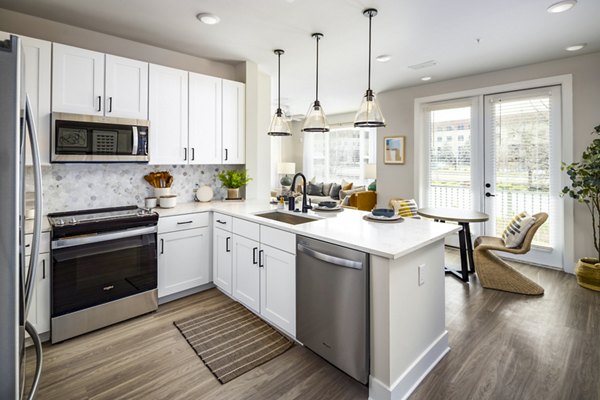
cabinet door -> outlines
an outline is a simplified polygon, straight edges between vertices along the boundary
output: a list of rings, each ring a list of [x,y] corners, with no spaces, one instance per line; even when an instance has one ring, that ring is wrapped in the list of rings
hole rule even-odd
[[[230,232],[220,229],[214,229],[213,234],[213,283],[217,286],[224,292],[230,295],[232,294],[232,264],[233,260],[232,255],[232,236]]]
[[[50,331],[50,281],[49,277],[50,265],[50,256],[48,252],[39,256],[35,282],[29,312],[27,319],[34,327],[39,334]],[[26,265],[29,265],[30,258],[28,255],[25,259]]]
[[[104,54],[92,51],[55,43],[53,43],[52,93],[52,111],[94,115],[103,115],[104,73]]]
[[[105,91],[105,115],[108,116],[148,120],[148,63],[107,54],[105,68],[106,68]]]
[[[151,164],[188,164],[188,72],[181,70],[150,64],[149,71],[149,118],[150,122],[149,139],[149,155]]]
[[[245,85],[238,82],[223,80],[222,97],[222,118],[223,152],[223,164],[245,164]]]
[[[51,42],[25,37],[21,37],[25,56],[25,80],[26,92],[30,100],[37,130],[37,136],[40,155],[40,160],[43,165],[48,165],[50,162],[50,144],[51,90],[50,86],[51,78],[52,46]],[[27,165],[32,165],[29,139],[27,140],[26,161]]]
[[[258,313],[260,312],[260,272],[258,258],[259,242],[237,235],[233,235],[233,297],[244,305]]]
[[[222,132],[221,128],[222,106],[221,101],[222,79],[189,72],[189,138],[190,164],[222,164]]]
[[[158,292],[159,298],[199,286],[209,282],[209,227],[164,234],[158,236]]]
[[[294,337],[296,333],[296,278],[295,255],[265,245],[261,245],[261,260],[262,264],[261,273],[261,302],[260,312],[261,316]]]

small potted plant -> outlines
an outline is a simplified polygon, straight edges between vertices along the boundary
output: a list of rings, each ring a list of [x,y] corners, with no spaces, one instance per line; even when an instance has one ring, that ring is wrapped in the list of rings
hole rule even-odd
[[[217,176],[221,182],[223,186],[227,188],[227,199],[233,200],[234,199],[240,199],[239,189],[245,185],[253,179],[249,177],[246,169],[242,169],[240,170],[225,170],[220,172]]]
[[[596,137],[583,153],[581,161],[569,164],[563,163],[561,169],[566,172],[570,179],[570,185],[563,188],[562,195],[568,195],[587,207],[591,215],[592,228],[594,245],[597,252],[597,256],[593,258],[582,258],[578,260],[576,268],[576,275],[578,284],[583,287],[594,290],[600,291],[600,137]],[[593,135],[600,135],[600,124],[594,128]]]

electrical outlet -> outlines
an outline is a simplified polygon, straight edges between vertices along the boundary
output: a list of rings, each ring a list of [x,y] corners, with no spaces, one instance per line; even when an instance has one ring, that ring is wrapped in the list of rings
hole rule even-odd
[[[424,264],[418,266],[418,282],[419,286],[421,286],[425,284],[425,271],[426,265]]]

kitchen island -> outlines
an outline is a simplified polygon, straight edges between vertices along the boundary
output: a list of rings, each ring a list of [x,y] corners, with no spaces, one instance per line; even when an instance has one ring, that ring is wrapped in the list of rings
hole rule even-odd
[[[370,399],[405,399],[427,374],[449,350],[448,335],[445,325],[444,253],[444,238],[458,231],[458,226],[410,218],[398,223],[380,223],[363,220],[366,212],[348,209],[338,212],[309,212],[306,216],[315,220],[307,223],[294,225],[265,218],[259,214],[277,208],[266,201],[185,203],[171,209],[155,209],[161,217],[173,216],[206,212],[215,212],[284,231],[359,250],[370,254],[370,362],[369,395]]]

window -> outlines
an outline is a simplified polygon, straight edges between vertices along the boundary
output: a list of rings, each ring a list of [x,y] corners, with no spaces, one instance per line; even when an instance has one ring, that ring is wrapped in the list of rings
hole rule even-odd
[[[458,137],[458,141],[464,141],[464,135],[459,135]]]
[[[319,182],[340,182],[344,180],[360,185],[369,183],[365,175],[365,164],[371,164],[376,163],[376,129],[364,128],[349,128],[332,129],[329,133],[304,133],[304,169],[307,179],[315,178]]]

